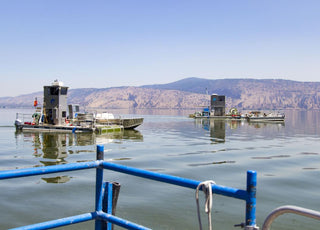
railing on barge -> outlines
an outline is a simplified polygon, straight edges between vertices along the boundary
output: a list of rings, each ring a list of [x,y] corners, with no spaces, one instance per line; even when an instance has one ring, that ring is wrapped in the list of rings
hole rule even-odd
[[[98,230],[112,228],[111,223],[127,229],[150,229],[145,227],[112,215],[112,183],[103,182],[103,173],[104,169],[107,169],[144,178],[171,184],[188,188],[195,189],[201,182],[199,181],[148,171],[116,164],[104,161],[104,146],[98,144],[97,149],[97,160],[91,162],[73,163],[62,165],[31,168],[1,171],[0,174],[0,179],[6,179],[46,174],[87,169],[96,168],[96,188],[95,211],[88,213],[40,223],[16,228],[13,229],[49,229],[92,220],[95,220],[95,229]],[[242,225],[248,230],[254,230],[259,228],[256,225],[256,189],[257,175],[255,171],[247,171],[247,189],[243,190],[214,184],[212,186],[212,193],[239,199],[246,201],[246,210],[245,223]]]

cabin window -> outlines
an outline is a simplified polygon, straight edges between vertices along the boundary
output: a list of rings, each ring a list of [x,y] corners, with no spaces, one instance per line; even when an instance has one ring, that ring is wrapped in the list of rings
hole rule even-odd
[[[59,95],[59,88],[57,87],[51,87],[50,90],[50,95]]]
[[[225,97],[223,96],[219,96],[219,101],[225,101]]]
[[[61,90],[61,95],[67,95],[67,92],[68,88],[66,87],[62,87]]]

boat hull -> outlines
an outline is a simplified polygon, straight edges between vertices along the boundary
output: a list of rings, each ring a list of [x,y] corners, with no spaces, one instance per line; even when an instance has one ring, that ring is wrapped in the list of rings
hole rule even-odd
[[[67,126],[49,125],[39,125],[21,124],[17,125],[16,123],[16,128],[17,130],[26,131],[30,131],[49,132],[63,132],[70,133],[89,132],[94,132],[95,130],[95,129],[90,127],[72,126]]]
[[[285,117],[284,116],[282,117],[249,117],[246,119],[250,122],[283,122],[285,121]]]
[[[99,124],[109,124],[118,125],[122,125],[124,129],[133,129],[139,126],[143,123],[144,118],[121,118],[117,119],[96,119],[96,123]]]
[[[197,115],[192,118],[199,119],[207,118],[212,119],[232,119],[236,120],[243,119],[240,115],[238,116],[239,115],[235,116],[203,116],[199,115],[197,116]]]
[[[118,125],[114,124],[110,125],[100,125],[93,127],[74,126],[70,126],[46,125],[42,125],[22,124],[16,124],[16,130],[22,131],[25,132],[45,132],[66,133],[91,133],[95,132],[99,134],[107,133],[112,132],[118,132],[123,130],[124,129],[122,125]]]

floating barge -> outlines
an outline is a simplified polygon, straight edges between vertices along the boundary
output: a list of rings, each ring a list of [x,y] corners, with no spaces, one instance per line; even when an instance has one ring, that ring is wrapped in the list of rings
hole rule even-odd
[[[71,132],[75,133],[80,132],[96,132],[100,134],[110,132],[122,131],[124,129],[134,129],[143,123],[143,118],[116,118],[113,116],[106,119],[102,115],[91,113],[80,113],[79,105],[67,105],[67,95],[68,87],[62,85],[64,84],[56,80],[52,84],[51,86],[44,86],[43,108],[38,107],[37,97],[34,102],[35,112],[32,114],[27,114],[17,113],[16,117],[15,124],[17,130],[28,131],[55,132]],[[69,113],[67,117],[67,109]]]
[[[56,125],[42,125],[22,124],[16,124],[16,129],[19,130],[26,132],[30,131],[35,132],[35,131],[44,132],[65,132],[69,133],[90,132],[95,132],[99,134],[101,134],[111,132],[118,132],[123,131],[124,127],[120,125],[104,125],[92,127],[76,126],[66,126],[60,125],[62,126]]]
[[[27,131],[31,131],[50,132],[91,132],[95,131],[93,128],[77,126],[72,126],[54,125],[45,125],[47,124],[42,125],[28,124],[28,122],[21,124],[15,124],[17,130]]]
[[[229,113],[225,113],[225,96],[223,95],[212,94],[211,97],[210,102],[210,106],[206,107],[200,112],[195,112],[194,114],[190,114],[189,117],[197,119],[198,118],[206,118],[225,119],[244,119],[241,115],[236,108],[234,108],[230,109]]]
[[[203,111],[199,112],[195,112],[194,114],[190,114],[189,117],[192,118],[197,119],[206,118],[223,119],[232,119],[236,120],[243,119],[241,120],[246,119],[240,114],[236,114],[230,113],[220,116],[218,116],[212,115],[208,108],[204,108]]]
[[[194,119],[202,118],[223,119],[242,120],[246,120],[249,122],[284,122],[285,120],[285,115],[284,113],[276,112],[278,113],[273,112],[265,113],[267,112],[257,111],[252,111],[248,113],[243,115],[235,108],[231,108],[228,114],[225,111],[225,96],[223,95],[212,94],[211,99],[210,106],[204,108],[202,111],[198,112],[189,115],[190,118],[196,118]]]

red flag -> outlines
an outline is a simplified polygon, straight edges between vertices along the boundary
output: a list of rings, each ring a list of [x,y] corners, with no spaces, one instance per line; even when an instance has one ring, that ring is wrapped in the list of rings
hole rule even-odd
[[[37,98],[35,98],[34,102],[34,106],[35,108],[38,104]]]

